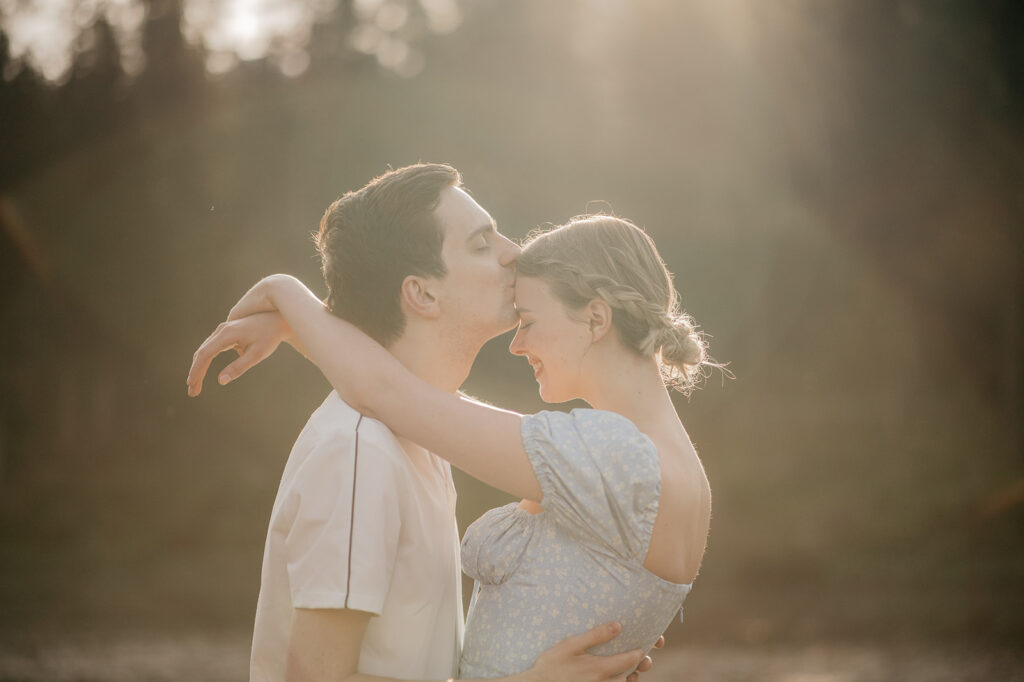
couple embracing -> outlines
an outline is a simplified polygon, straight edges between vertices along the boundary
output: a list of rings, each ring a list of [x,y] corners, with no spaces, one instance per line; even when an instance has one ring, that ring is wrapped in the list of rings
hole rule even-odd
[[[701,464],[670,399],[669,389],[689,390],[709,363],[703,338],[680,308],[670,275],[650,238],[631,222],[608,215],[582,216],[517,245],[499,233],[491,216],[462,188],[459,172],[445,164],[419,164],[388,172],[334,202],[325,213],[316,239],[330,296],[323,303],[298,280],[278,274],[264,279],[247,292],[195,354],[188,380],[189,395],[197,395],[213,356],[233,348],[240,354],[217,378],[224,385],[270,355],[285,340],[318,366],[335,389],[309,419],[287,461],[269,524],[253,641],[250,678],[255,681],[513,678],[526,681],[624,679],[650,664],[644,658],[681,608],[703,557],[710,516],[710,490]],[[457,392],[483,343],[519,324],[509,351],[527,357],[546,403],[582,398],[593,408],[525,415],[478,403]],[[469,527],[459,546],[450,464],[523,500],[488,512]],[[460,568],[476,581],[463,637]]]

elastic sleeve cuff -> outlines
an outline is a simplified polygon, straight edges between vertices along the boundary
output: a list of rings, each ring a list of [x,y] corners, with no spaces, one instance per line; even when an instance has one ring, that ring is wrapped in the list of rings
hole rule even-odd
[[[542,494],[542,500],[537,501],[546,509],[557,504],[557,489],[552,479],[555,475],[545,449],[551,448],[550,436],[546,432],[541,415],[525,415],[521,421],[521,433],[524,449],[540,486]]]

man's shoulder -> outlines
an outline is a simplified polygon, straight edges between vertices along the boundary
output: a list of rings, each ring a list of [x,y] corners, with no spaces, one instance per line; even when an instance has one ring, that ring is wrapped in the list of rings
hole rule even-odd
[[[357,448],[374,451],[374,457],[405,458],[404,453],[394,434],[380,421],[362,415],[341,399],[335,391],[331,391],[320,406],[312,413],[296,442],[296,449],[303,449],[341,457],[355,456]]]

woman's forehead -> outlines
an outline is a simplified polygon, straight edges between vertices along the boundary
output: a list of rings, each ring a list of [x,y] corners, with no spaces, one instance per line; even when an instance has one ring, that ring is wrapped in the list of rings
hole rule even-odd
[[[525,308],[527,312],[543,308],[551,304],[554,300],[547,283],[540,278],[517,275],[515,286],[516,304],[520,310]]]

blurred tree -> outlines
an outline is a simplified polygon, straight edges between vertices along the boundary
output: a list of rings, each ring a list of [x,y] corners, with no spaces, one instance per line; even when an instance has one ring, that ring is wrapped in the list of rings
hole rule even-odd
[[[511,236],[583,209],[596,197],[647,226],[674,268],[687,306],[715,337],[712,346],[740,378],[679,405],[712,476],[717,505],[708,563],[687,613],[709,638],[729,632],[752,641],[769,633],[954,632],[980,637],[1022,632],[1021,614],[1004,608],[1020,590],[1020,504],[1022,100],[1020,2],[1006,1],[799,2],[627,0],[476,2],[463,31],[431,41],[459,23],[448,1],[289,2],[305,56],[284,38],[247,43],[263,20],[241,19],[225,35],[183,28],[190,6],[197,21],[231,20],[234,2],[148,1],[140,28],[143,62],[124,63],[123,15],[97,9],[133,4],[89,2],[92,25],[67,43],[77,56],[63,77],[51,82],[0,34],[0,357],[0,627],[48,624],[245,625],[251,613],[266,515],[287,446],[325,386],[317,373],[286,351],[238,384],[186,404],[180,383],[186,357],[237,292],[267,270],[288,270],[317,282],[307,235],[327,202],[390,164],[423,159],[453,161]],[[498,342],[487,348],[469,388],[524,410],[541,409],[532,384]],[[460,494],[462,522],[497,498],[467,483]],[[36,4],[0,1],[2,13]]]

